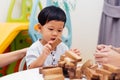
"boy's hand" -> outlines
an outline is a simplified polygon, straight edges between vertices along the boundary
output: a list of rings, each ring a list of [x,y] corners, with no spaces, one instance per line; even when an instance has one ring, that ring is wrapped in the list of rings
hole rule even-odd
[[[52,49],[51,43],[52,45],[53,41],[49,41],[46,45],[45,43],[43,50],[43,54],[47,55],[47,56],[51,53]]]

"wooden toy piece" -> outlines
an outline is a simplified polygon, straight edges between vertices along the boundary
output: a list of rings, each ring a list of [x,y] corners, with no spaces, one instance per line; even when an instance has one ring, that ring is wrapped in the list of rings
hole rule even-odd
[[[109,64],[103,64],[103,69],[108,70],[106,71],[112,72],[110,73],[112,74],[107,77],[111,80],[120,80],[120,68],[117,67]]]
[[[70,79],[76,78],[75,77],[75,69],[71,68],[72,69],[68,69],[68,74]]]
[[[109,71],[101,68],[102,69],[99,68],[97,69],[96,70],[97,73],[103,75],[99,77],[102,77],[99,79],[104,80],[109,80],[110,75],[111,75],[113,74]]]
[[[64,61],[59,61],[58,64],[59,67],[65,67],[65,63],[67,62]]]
[[[61,67],[56,67],[54,68],[50,68],[42,69],[41,72],[43,75],[44,76],[52,75],[57,74],[63,74],[62,69]]]
[[[120,74],[116,74],[115,79],[116,80],[120,80]]]
[[[97,68],[99,69],[96,69],[96,72],[100,74],[107,75],[111,75],[113,73],[109,71],[101,68]]]
[[[74,63],[76,64],[77,62],[74,60],[68,57],[65,57],[64,60],[66,63],[71,63],[69,62]]]
[[[98,68],[98,64],[93,64],[90,68],[90,69],[95,70]]]
[[[67,57],[71,58],[76,61],[78,62],[82,60],[82,58],[76,54],[71,51],[66,51],[65,54]]]
[[[47,69],[59,67],[57,65],[55,66],[51,65],[49,66],[41,67],[41,69]]]
[[[53,75],[49,75],[44,77],[44,80],[64,80],[64,76],[60,74],[55,74]]]
[[[43,74],[44,80],[64,80],[63,72],[61,67],[44,67],[43,69],[42,67],[41,74]]]
[[[97,73],[95,73],[97,72],[87,67],[84,71],[84,73],[87,78],[87,80],[100,80],[99,74]]]
[[[64,54],[60,56],[60,61],[64,61],[65,56],[66,58],[65,54]]]
[[[75,71],[76,65],[70,62],[68,62],[65,64],[65,68],[70,69],[74,69]]]
[[[77,79],[82,79],[81,66],[80,66],[76,68],[76,72],[75,77]]]
[[[51,42],[52,50],[54,50],[58,44],[62,42],[61,38],[57,37],[59,38],[56,38],[53,42],[52,44]]]
[[[89,68],[93,65],[92,60],[88,60],[82,65],[81,69],[81,73],[85,74],[84,73],[85,69],[88,68]]]
[[[72,80],[83,80],[81,79],[69,79]]]
[[[69,79],[72,80],[83,80],[81,79]]]
[[[109,64],[103,64],[102,67],[103,65],[103,69],[107,70],[113,73],[120,73],[120,68],[117,67]]]
[[[39,69],[39,73],[42,74],[42,70],[44,69],[48,69],[57,67],[59,66],[48,66],[44,67],[40,67]]]

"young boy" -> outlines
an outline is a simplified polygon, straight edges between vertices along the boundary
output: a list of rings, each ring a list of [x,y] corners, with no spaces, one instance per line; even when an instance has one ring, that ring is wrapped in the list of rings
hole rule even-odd
[[[42,34],[42,38],[38,40],[34,43],[32,44],[28,50],[26,56],[26,60],[27,66],[30,70],[30,68],[34,68],[38,67],[54,65],[58,63],[58,59],[59,60],[61,55],[65,53],[68,49],[68,48],[62,41],[61,43],[57,45],[57,46],[53,51],[52,45],[51,45],[56,38],[59,37],[61,38],[62,34],[66,21],[66,15],[65,13],[61,8],[53,6],[49,6],[45,8],[39,13],[38,18],[39,23],[38,26],[38,32]],[[75,50],[71,50],[79,54],[79,51],[77,49],[73,49]]]

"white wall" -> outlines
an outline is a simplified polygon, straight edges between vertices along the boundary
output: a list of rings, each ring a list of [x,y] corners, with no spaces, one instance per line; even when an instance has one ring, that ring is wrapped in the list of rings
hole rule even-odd
[[[93,56],[93,52],[94,54],[97,43],[98,37],[99,27],[101,16],[103,4],[103,0],[78,0],[77,4],[76,9],[71,15],[72,15],[72,19],[73,31],[73,43],[72,47],[76,47],[80,49],[84,60],[89,58],[93,58],[91,59],[95,58]]]
[[[77,0],[76,10],[75,8],[75,10],[71,12],[71,17],[73,33],[72,48],[77,48],[81,51],[83,59],[83,63],[86,59],[92,58],[90,59],[94,59],[93,54],[97,43],[99,27],[101,15],[103,4],[103,0]],[[9,6],[11,0],[0,0],[0,22],[5,22],[6,20],[7,13]],[[19,9],[18,5],[19,7],[18,3],[16,7],[17,8],[14,14],[14,16],[19,15],[20,12]]]

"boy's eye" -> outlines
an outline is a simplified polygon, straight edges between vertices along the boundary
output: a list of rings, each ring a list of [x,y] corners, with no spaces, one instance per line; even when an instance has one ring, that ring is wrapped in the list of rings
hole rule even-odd
[[[58,30],[58,32],[62,32],[62,30]]]
[[[48,28],[50,30],[54,30],[52,28]]]

